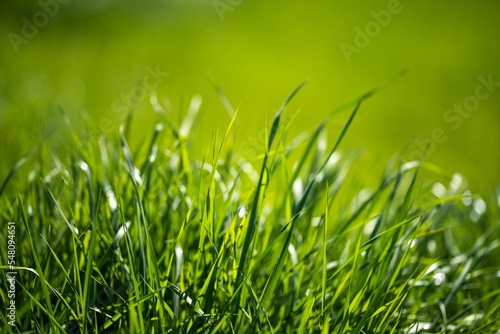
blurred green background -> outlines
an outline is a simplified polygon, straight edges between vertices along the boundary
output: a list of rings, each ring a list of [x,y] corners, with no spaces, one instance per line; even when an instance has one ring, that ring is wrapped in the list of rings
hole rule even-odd
[[[134,138],[139,141],[151,135],[153,125],[160,120],[142,94],[143,80],[153,68],[170,74],[157,82],[158,98],[171,100],[175,119],[182,119],[192,95],[203,95],[202,110],[196,124],[194,149],[204,153],[214,128],[226,126],[230,119],[213,88],[212,81],[221,87],[234,106],[241,105],[236,130],[236,144],[252,153],[262,147],[260,131],[292,89],[305,79],[310,80],[287,110],[291,112],[301,109],[292,129],[293,133],[312,128],[331,110],[370,89],[384,84],[402,70],[409,69],[408,74],[364,103],[342,147],[363,148],[364,153],[359,164],[370,174],[378,175],[391,156],[407,147],[404,158],[419,152],[417,140],[423,143],[437,133],[438,144],[432,145],[428,160],[448,170],[462,172],[477,190],[487,192],[500,181],[500,114],[500,87],[493,87],[485,99],[475,99],[480,76],[500,83],[499,2],[487,1],[335,1],[191,0],[134,1],[92,0],[36,1],[2,0],[0,4],[0,175],[3,179],[14,162],[36,144],[41,136],[56,128],[50,140],[56,146],[65,144],[69,135],[57,106],[62,106],[75,124],[86,122],[110,135],[117,130],[127,108],[134,109]],[[345,110],[329,123],[329,133],[335,137],[349,114]],[[448,109],[469,102],[470,115],[466,118]],[[132,102],[124,102],[123,95],[132,95],[136,94]],[[479,88],[483,95],[489,91]]]

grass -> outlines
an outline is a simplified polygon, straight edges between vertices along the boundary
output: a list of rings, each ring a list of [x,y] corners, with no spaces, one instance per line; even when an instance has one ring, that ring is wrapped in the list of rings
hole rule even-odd
[[[447,173],[422,161],[403,161],[398,155],[390,162],[377,187],[365,188],[362,175],[353,174],[352,167],[357,164],[358,151],[338,150],[364,100],[376,91],[370,92],[332,112],[313,132],[288,140],[288,103],[303,85],[298,86],[283,103],[266,134],[266,145],[258,157],[242,156],[236,148],[232,129],[238,113],[217,89],[232,119],[226,132],[215,131],[201,161],[192,156],[190,136],[202,99],[194,97],[183,123],[178,126],[153,96],[150,103],[164,121],[153,130],[149,140],[131,149],[127,140],[131,124],[131,114],[117,136],[102,136],[96,141],[78,136],[66,114],[62,113],[72,134],[71,154],[63,156],[49,150],[46,140],[16,164],[0,188],[2,221],[16,221],[16,328],[3,325],[5,331],[36,333],[473,333],[500,333],[500,266],[499,193],[484,198],[474,195],[461,175]],[[343,108],[353,110],[333,145],[327,144],[327,122]],[[8,282],[2,274],[0,296],[3,305],[8,305]],[[7,263],[7,233],[1,233],[2,263]],[[1,312],[0,323],[7,324],[6,312]]]

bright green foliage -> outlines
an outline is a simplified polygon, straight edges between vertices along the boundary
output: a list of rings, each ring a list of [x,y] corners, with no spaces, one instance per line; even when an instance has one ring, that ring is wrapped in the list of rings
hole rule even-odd
[[[327,143],[325,131],[332,114],[311,133],[288,141],[286,128],[292,112],[286,109],[287,103],[300,87],[286,99],[266,133],[267,143],[259,158],[242,156],[232,141],[232,126],[238,116],[220,90],[219,94],[233,118],[223,136],[216,130],[201,162],[190,154],[191,141],[189,136],[202,99],[193,97],[185,120],[178,127],[154,97],[152,106],[166,121],[154,129],[148,143],[131,149],[127,142],[130,120],[117,136],[86,144],[73,132],[74,152],[63,158],[46,150],[44,143],[16,165],[1,188],[0,214],[3,221],[17,222],[17,327],[20,332],[51,333],[366,333],[492,333],[500,330],[500,241],[498,196],[485,200],[472,194],[460,174],[450,176],[425,162],[405,162],[395,158],[373,190],[362,186],[362,175],[352,175],[351,167],[357,163],[358,152],[338,149],[363,102],[372,92],[342,107],[354,109],[333,146]],[[2,306],[8,303],[5,274],[0,279]],[[28,178],[13,182],[19,168],[32,168]],[[0,315],[1,325],[8,323],[4,311]],[[2,263],[6,263],[5,246],[1,247]],[[1,243],[6,246],[6,235],[2,232]]]

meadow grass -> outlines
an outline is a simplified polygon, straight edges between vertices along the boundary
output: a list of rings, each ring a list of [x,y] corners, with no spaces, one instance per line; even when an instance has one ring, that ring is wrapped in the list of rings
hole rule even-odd
[[[358,151],[339,148],[364,100],[376,91],[369,92],[332,112],[312,132],[288,139],[287,104],[302,86],[297,87],[283,103],[266,132],[266,144],[257,157],[241,155],[232,136],[238,113],[218,90],[233,119],[225,131],[214,130],[211,143],[193,143],[190,138],[201,100],[195,96],[183,122],[177,125],[156,98],[151,99],[152,107],[164,119],[144,142],[131,148],[128,143],[132,115],[117,134],[94,141],[77,135],[67,115],[62,114],[72,134],[71,153],[64,156],[51,151],[44,141],[17,163],[0,187],[2,221],[16,221],[16,328],[9,326],[4,309],[0,315],[3,330],[21,333],[417,333],[498,333],[500,329],[499,193],[483,198],[474,194],[460,174],[449,174],[424,161],[405,161],[396,155],[375,187],[365,187],[362,175],[352,175],[352,167],[357,164]],[[352,110],[334,143],[328,143],[326,132],[328,121],[347,108]],[[7,233],[1,232],[1,263],[7,263]],[[8,304],[6,276],[2,274],[0,296],[3,306]],[[199,160],[191,152],[192,145],[203,146],[207,153]]]

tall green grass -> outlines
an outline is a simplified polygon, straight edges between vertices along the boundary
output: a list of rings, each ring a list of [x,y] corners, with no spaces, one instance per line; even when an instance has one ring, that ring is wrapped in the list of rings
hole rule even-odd
[[[238,112],[217,89],[233,120],[225,131],[215,130],[210,143],[192,143],[190,137],[202,100],[194,97],[184,120],[179,126],[153,95],[151,99],[152,107],[163,119],[144,143],[131,147],[128,143],[132,115],[117,135],[103,136],[96,142],[78,136],[67,116],[62,112],[72,135],[71,153],[63,157],[49,150],[45,141],[17,163],[1,185],[1,220],[17,222],[17,328],[8,327],[5,312],[0,312],[2,330],[25,333],[423,333],[496,333],[500,331],[499,192],[486,199],[474,194],[460,174],[449,174],[423,160],[406,162],[398,155],[389,163],[377,186],[369,188],[363,185],[363,175],[353,175],[351,168],[357,164],[358,151],[339,148],[363,102],[376,91],[370,92],[332,112],[315,130],[290,139],[287,129],[294,113],[286,108],[302,84],[286,98],[266,132],[266,145],[257,157],[240,155],[232,135]],[[326,134],[330,118],[345,117],[345,127],[329,130],[338,132],[337,140],[329,144]],[[203,146],[207,152],[201,160],[190,154],[192,145]],[[0,280],[2,305],[7,305],[7,282],[3,274]],[[6,233],[1,234],[2,263],[7,263]],[[27,178],[17,174],[20,170],[29,171]],[[338,111],[352,109],[348,117]]]

